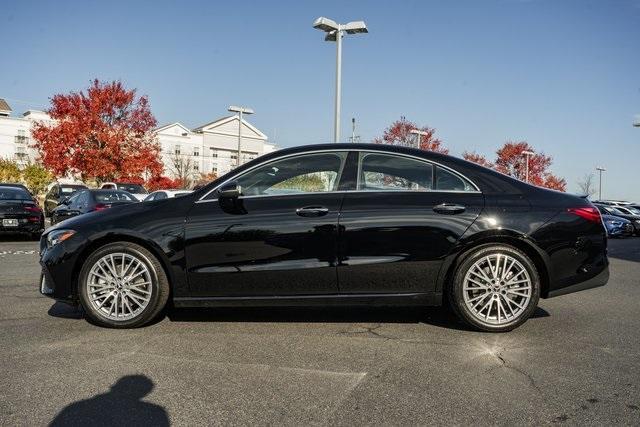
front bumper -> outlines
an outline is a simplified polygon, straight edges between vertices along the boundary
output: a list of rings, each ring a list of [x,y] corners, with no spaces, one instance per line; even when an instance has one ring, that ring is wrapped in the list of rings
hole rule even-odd
[[[85,240],[79,234],[49,249],[46,244],[46,237],[43,236],[40,243],[40,263],[42,270],[39,285],[39,290],[42,295],[58,300],[72,303],[76,301],[77,297],[75,288],[76,274],[74,268],[77,264],[79,255],[82,251],[82,243]]]

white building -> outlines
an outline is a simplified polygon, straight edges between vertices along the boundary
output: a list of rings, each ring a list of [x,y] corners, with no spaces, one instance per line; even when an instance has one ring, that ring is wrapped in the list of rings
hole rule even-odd
[[[219,176],[229,171],[238,165],[237,153],[238,147],[239,116],[232,115],[206,124],[191,130],[177,122],[156,129],[156,135],[162,149],[162,158],[165,168],[165,174],[170,177],[177,177],[176,168],[189,163],[194,174],[202,173],[207,174],[213,172]],[[274,151],[276,146],[267,142],[267,136],[243,118],[242,123],[242,131],[241,164],[264,154]]]
[[[12,110],[6,101],[0,98],[0,158],[14,160],[23,165],[33,162],[37,159],[37,151],[30,146],[33,144],[31,133],[31,129],[34,121],[51,121],[50,116],[42,111],[34,110],[28,110],[20,117],[11,116]]]

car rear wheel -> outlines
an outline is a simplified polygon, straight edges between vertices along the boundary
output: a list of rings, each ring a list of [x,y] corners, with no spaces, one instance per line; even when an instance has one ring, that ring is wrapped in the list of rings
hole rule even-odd
[[[169,284],[165,273],[159,261],[147,250],[141,246],[130,242],[118,242],[104,245],[90,255],[84,264],[79,277],[79,291],[80,301],[89,320],[98,325],[115,328],[130,328],[142,326],[153,320],[165,306],[169,295]]]
[[[512,247],[504,245],[483,246],[468,253],[458,264],[452,285],[449,289],[449,300],[456,314],[468,324],[479,330],[494,332],[504,332],[512,330],[524,323],[534,312],[538,304],[540,293],[540,279],[534,264],[524,253]]]

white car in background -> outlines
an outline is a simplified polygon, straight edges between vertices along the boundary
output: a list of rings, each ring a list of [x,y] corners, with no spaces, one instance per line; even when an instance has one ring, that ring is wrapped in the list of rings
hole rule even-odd
[[[104,182],[100,187],[100,189],[104,189],[119,190],[125,191],[135,196],[138,200],[142,201],[148,196],[148,192],[142,185],[133,183],[124,183]]]
[[[158,190],[147,195],[143,201],[148,201],[159,200],[177,197],[183,196],[191,193],[193,190]]]

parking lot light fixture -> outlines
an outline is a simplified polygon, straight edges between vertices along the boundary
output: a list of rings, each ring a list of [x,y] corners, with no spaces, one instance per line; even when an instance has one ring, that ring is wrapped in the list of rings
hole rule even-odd
[[[529,183],[529,157],[535,155],[534,151],[524,150],[521,154],[525,156],[525,182]]]
[[[602,201],[602,173],[607,170],[603,167],[596,167],[596,169],[599,173],[599,193],[598,200],[601,201]]]
[[[351,34],[369,33],[364,21],[353,21],[346,24],[340,24],[330,19],[323,17],[319,17],[313,22],[313,27],[326,33],[325,41],[336,41],[336,83],[335,100],[334,123],[334,142],[339,142],[340,136],[340,114],[341,92],[341,68],[342,46],[342,38],[344,33]]]
[[[228,109],[229,112],[234,112],[238,113],[239,120],[238,131],[238,136],[237,157],[236,166],[241,166],[241,156],[242,134],[242,130],[243,114],[254,114],[254,112],[251,108],[235,106],[229,106]]]
[[[636,115],[632,126],[640,128],[640,115]]]
[[[412,129],[408,132],[415,135],[416,135],[417,145],[416,149],[417,148],[420,149],[421,145],[421,136],[428,136],[429,134],[428,132],[422,131],[418,129]]]

